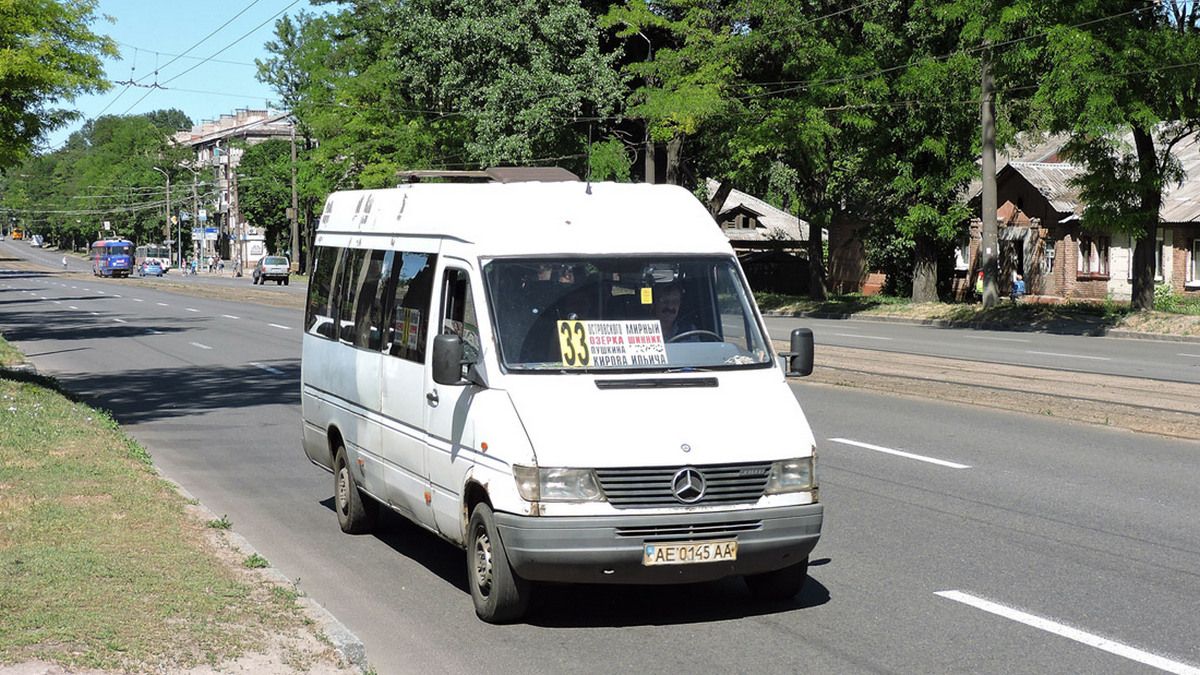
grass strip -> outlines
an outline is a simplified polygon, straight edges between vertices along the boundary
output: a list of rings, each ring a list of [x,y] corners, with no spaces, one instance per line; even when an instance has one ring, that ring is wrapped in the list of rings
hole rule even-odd
[[[292,594],[278,592],[278,587],[224,562],[213,532],[186,510],[187,501],[153,470],[147,451],[121,431],[110,416],[60,394],[52,380],[31,374],[0,371],[0,664],[43,660],[69,667],[140,671],[168,671],[225,662],[268,642],[271,635],[299,630],[305,621]],[[0,357],[12,348],[0,337]]]

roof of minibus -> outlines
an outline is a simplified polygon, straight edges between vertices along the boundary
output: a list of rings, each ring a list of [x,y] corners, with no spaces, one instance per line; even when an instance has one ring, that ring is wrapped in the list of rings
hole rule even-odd
[[[571,182],[554,182],[413,184],[387,189],[337,192],[329,197],[318,228],[319,244],[340,235],[372,235],[450,238],[473,244],[480,256],[531,255],[563,253],[612,254],[667,253],[730,253],[732,247],[709,213],[693,195],[679,186],[636,184]]]

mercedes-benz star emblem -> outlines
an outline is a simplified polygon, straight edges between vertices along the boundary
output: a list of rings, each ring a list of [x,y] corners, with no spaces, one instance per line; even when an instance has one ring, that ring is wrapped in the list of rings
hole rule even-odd
[[[704,495],[706,487],[704,475],[694,468],[685,468],[675,474],[672,481],[672,492],[678,501],[689,504],[699,501]]]

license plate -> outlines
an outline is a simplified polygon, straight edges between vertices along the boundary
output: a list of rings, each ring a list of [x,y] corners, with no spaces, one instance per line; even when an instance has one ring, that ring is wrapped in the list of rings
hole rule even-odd
[[[672,565],[735,561],[737,554],[737,540],[722,540],[720,541],[670,543],[649,543],[644,546],[643,566]]]

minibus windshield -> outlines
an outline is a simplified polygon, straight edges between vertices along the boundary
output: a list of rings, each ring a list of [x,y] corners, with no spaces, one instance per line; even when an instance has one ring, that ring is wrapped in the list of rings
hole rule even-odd
[[[508,370],[553,371],[687,371],[770,366],[770,353],[735,261],[729,257],[596,257],[496,259],[485,264],[485,277],[502,359]]]

